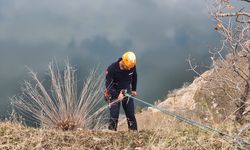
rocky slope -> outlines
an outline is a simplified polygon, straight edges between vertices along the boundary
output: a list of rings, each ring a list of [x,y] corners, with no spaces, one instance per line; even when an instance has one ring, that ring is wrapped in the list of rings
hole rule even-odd
[[[182,88],[174,90],[168,95],[167,99],[156,105],[157,107],[164,108],[170,111],[175,112],[187,118],[189,118],[208,125],[214,126],[218,124],[223,124],[227,122],[234,122],[235,117],[234,113],[237,109],[235,102],[240,96],[242,87],[244,87],[244,83],[240,77],[234,72],[233,72],[231,68],[222,67],[219,61],[212,69],[205,72],[195,79],[191,84],[183,86]],[[162,113],[157,110],[150,107],[140,113],[136,114],[138,125],[140,129],[153,129],[164,126],[165,127],[172,125],[175,118]],[[247,59],[239,59],[241,60],[234,61],[236,66],[238,66],[242,71],[247,70],[249,64]],[[122,120],[120,123],[120,130],[126,130],[126,121]],[[230,63],[231,59],[229,54],[225,63]],[[246,108],[250,108],[248,100],[246,104]],[[243,117],[248,123],[247,118],[250,118],[247,115]]]
[[[211,71],[207,71],[193,81],[193,83],[187,86],[185,86],[179,89],[174,90],[171,94],[169,94],[167,99],[161,102],[157,105],[156,106],[160,108],[164,108],[170,111],[178,113],[190,118],[194,118],[199,119],[201,118],[195,113],[199,113],[197,111],[198,102],[196,101],[197,91],[198,93],[203,85],[205,85],[207,81],[204,79],[211,74]],[[148,108],[140,113],[135,114],[138,121],[138,125],[140,129],[154,129],[158,127],[164,126],[167,127],[172,124],[172,122],[176,119],[172,117],[165,114],[154,108],[150,107],[148,107]],[[121,130],[126,130],[126,120],[121,120],[120,126],[119,126]]]
[[[139,130],[139,132],[127,132],[127,124],[125,119],[119,121],[118,133],[104,130],[86,130],[66,131],[43,129],[38,129],[26,127],[17,123],[7,122],[0,122],[0,149],[76,149],[167,149],[230,149],[243,148],[250,149],[249,145],[245,145],[234,139],[227,139],[227,138],[212,132],[205,131],[199,128],[187,124],[161,112],[154,108],[148,107],[141,112],[136,114]],[[218,129],[232,136],[246,139],[250,139],[248,130],[249,126],[242,127],[234,122],[234,113],[236,107],[232,98],[239,96],[239,92],[232,87],[236,86],[232,83],[242,83],[240,79],[229,70],[218,67],[218,68],[206,71],[202,75],[198,77],[191,83],[173,91],[168,95],[167,99],[156,105],[158,107],[163,108],[202,123]],[[247,61],[243,60],[239,63],[243,69],[248,66]],[[232,84],[225,83],[224,79],[230,80]],[[217,78],[219,74],[220,78]]]

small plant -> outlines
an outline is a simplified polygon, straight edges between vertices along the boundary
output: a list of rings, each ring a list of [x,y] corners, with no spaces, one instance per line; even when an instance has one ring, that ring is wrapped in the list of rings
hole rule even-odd
[[[31,76],[34,81],[25,81],[24,87],[22,89],[22,94],[19,96],[14,96],[12,99],[12,105],[24,115],[25,115],[31,120],[38,121],[42,127],[49,128],[56,128],[64,130],[73,130],[77,128],[97,128],[101,123],[101,115],[104,109],[100,110],[97,109],[97,106],[102,99],[103,94],[102,93],[102,76],[97,74],[97,69],[91,71],[88,77],[84,83],[81,91],[78,95],[76,69],[70,65],[68,61],[66,61],[62,76],[56,64],[52,62],[49,65],[50,88],[46,88],[45,84],[44,84],[38,79],[37,74],[30,70]]]

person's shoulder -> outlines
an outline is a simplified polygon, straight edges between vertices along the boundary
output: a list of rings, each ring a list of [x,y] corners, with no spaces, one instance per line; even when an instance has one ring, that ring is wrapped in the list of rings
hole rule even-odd
[[[109,65],[107,69],[110,70],[112,70],[116,68],[117,66],[117,62],[113,62],[113,63]]]

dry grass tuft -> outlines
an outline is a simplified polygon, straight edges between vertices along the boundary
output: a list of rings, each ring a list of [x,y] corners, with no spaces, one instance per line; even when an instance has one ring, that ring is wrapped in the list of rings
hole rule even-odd
[[[24,126],[20,124],[16,124],[9,122],[0,122],[0,149],[7,149],[5,150],[18,149],[22,150],[25,149],[70,149],[74,150],[81,149],[131,149],[146,150],[157,149],[161,150],[170,149],[192,149],[196,150],[213,149],[231,150],[236,149],[250,149],[249,145],[241,145],[241,144],[214,133],[208,132],[195,127],[178,122],[172,122],[173,125],[166,128],[165,125],[154,130],[144,130],[137,132],[128,132],[122,131],[114,132],[102,130],[86,130],[64,131],[49,129],[36,129]],[[227,129],[232,128],[230,124],[223,127],[217,127]]]
[[[15,108],[28,118],[33,121],[38,121],[42,127],[49,128],[55,128],[65,130],[73,130],[79,128],[96,128],[100,127],[101,121],[100,115],[104,109],[100,110],[97,110],[97,106],[103,97],[102,90],[103,92],[102,86],[103,76],[97,74],[97,69],[91,71],[88,77],[84,83],[82,89],[80,93],[78,93],[76,71],[76,69],[70,65],[68,61],[67,61],[64,68],[63,75],[62,74],[55,63],[50,63],[48,67],[49,69],[50,84],[50,88],[40,80],[38,78],[36,73],[31,70],[30,71],[33,81],[25,81],[25,85],[22,89],[22,94],[19,96],[14,96],[12,99],[12,103]],[[95,119],[95,122],[91,121]]]
[[[57,127],[58,128],[64,130],[72,130],[76,128],[77,126],[77,121],[74,120],[74,118],[66,118],[66,120],[63,120],[56,125]]]

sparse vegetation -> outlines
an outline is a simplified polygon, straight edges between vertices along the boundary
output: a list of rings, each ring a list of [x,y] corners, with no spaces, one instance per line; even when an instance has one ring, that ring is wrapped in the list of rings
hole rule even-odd
[[[232,149],[243,148],[247,149],[250,148],[230,139],[225,138],[216,134],[209,132],[178,122],[173,122],[175,125],[167,127],[162,127],[155,130],[143,130],[138,132],[134,132],[120,131],[116,132],[101,130],[85,130],[67,131],[63,131],[52,129],[36,129],[28,127],[22,126],[24,125],[8,122],[0,122],[0,149],[8,150],[17,149],[65,149],[140,149],[188,149],[201,149],[199,150],[208,149]],[[233,132],[228,129],[234,128],[230,125],[226,125],[221,127],[226,129],[230,132]]]
[[[30,71],[33,81],[25,81],[25,85],[22,89],[22,94],[18,96],[12,97],[12,103],[15,109],[25,115],[30,119],[31,118],[40,123],[40,126],[44,128],[55,128],[65,130],[73,130],[79,128],[83,128],[87,129],[92,128],[98,128],[99,125],[101,125],[102,121],[100,116],[104,109],[103,108],[97,109],[97,105],[102,101],[103,96],[103,92],[102,86],[103,76],[97,74],[97,70],[93,70],[89,75],[83,85],[83,88],[80,93],[81,94],[77,93],[77,78],[75,72],[76,72],[75,68],[70,65],[67,61],[64,69],[63,76],[57,66],[53,63],[49,63],[50,84],[50,88],[46,88],[46,87],[42,81],[38,79],[37,74],[31,70]]]
[[[232,6],[229,0],[213,0],[210,13],[212,17],[216,22],[215,30],[219,32],[223,38],[222,47],[212,52],[212,69],[201,75],[195,69],[196,67],[191,65],[191,69],[200,75],[192,84],[184,84],[182,88],[169,93],[169,102],[167,101],[165,106],[172,107],[171,109],[188,118],[197,119],[197,121],[222,131],[234,138],[213,132],[205,131],[193,126],[188,125],[153,109],[143,110],[139,107],[136,108],[138,120],[140,132],[135,132],[119,131],[117,132],[102,130],[98,128],[101,123],[102,119],[100,115],[107,106],[102,107],[97,111],[93,112],[101,99],[102,101],[102,77],[97,75],[95,71],[91,72],[83,86],[81,93],[77,95],[77,82],[74,68],[67,62],[62,76],[57,66],[52,63],[49,66],[49,70],[51,82],[51,89],[48,90],[34,72],[30,70],[33,80],[30,82],[25,82],[22,95],[13,97],[13,105],[25,115],[31,117],[40,123],[41,127],[37,129],[25,126],[17,122],[6,121],[0,123],[0,149],[92,149],[203,149],[250,149],[250,145],[243,142],[239,139],[249,139],[250,131],[249,118],[250,107],[249,103],[250,67],[249,63],[250,61],[249,20],[250,14],[243,8],[237,10]],[[245,3],[249,4],[250,0],[241,0],[240,3]],[[162,107],[164,102],[157,105]]]
[[[234,6],[230,0],[211,0],[209,4],[210,14],[216,24],[214,29],[221,35],[222,47],[210,50],[212,63],[211,70],[211,75],[203,78],[206,82],[201,89],[201,90],[196,93],[196,100],[202,102],[198,99],[202,99],[203,103],[199,106],[203,108],[205,103],[210,112],[217,113],[217,115],[214,115],[217,121],[223,119],[227,119],[229,118],[243,124],[245,120],[248,120],[249,97],[250,81],[250,42],[249,38],[250,34],[250,16],[249,11],[243,6],[246,4],[248,5],[250,1],[246,0],[239,1],[238,0]],[[192,65],[191,61],[189,61],[192,70],[200,76],[200,75],[195,69],[197,67]],[[214,111],[213,107],[217,107]],[[217,116],[222,115],[219,117]]]
[[[249,11],[243,5],[249,5],[250,1],[248,0],[237,1],[238,5],[232,5],[231,0],[214,0],[210,8],[210,13],[212,17],[216,23],[215,29],[219,32],[222,37],[222,44],[221,48],[211,51],[212,55],[214,73],[213,80],[216,80],[218,89],[224,94],[228,96],[228,100],[235,104],[236,108],[234,111],[235,121],[243,123],[242,120],[247,117],[246,108],[248,107],[250,83],[250,39],[249,41],[250,33],[250,16]],[[224,52],[228,55],[223,55]]]
[[[210,124],[217,123],[234,122],[238,125],[239,123],[244,126],[249,122],[249,108],[250,66],[250,42],[249,38],[250,34],[250,16],[249,12],[244,5],[248,5],[250,1],[247,0],[237,1],[235,6],[230,0],[212,0],[209,5],[211,18],[212,17],[216,23],[215,30],[221,35],[222,47],[211,50],[210,49],[212,64],[209,76],[201,77],[204,82],[200,88],[195,94],[193,99],[196,101],[196,109],[199,113],[202,120],[212,123]],[[196,66],[192,65],[191,61],[189,61],[192,70],[200,75],[196,70]],[[239,133],[241,129],[235,128],[235,134]]]

